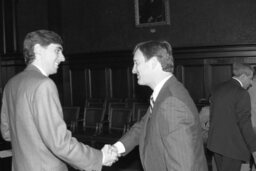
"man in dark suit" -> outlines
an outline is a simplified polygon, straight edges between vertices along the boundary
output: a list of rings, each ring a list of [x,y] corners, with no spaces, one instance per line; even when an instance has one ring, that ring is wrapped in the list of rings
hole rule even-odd
[[[240,171],[241,165],[243,161],[249,161],[250,157],[250,153],[254,152],[252,153],[255,158],[256,144],[256,136],[252,129],[251,114],[251,106],[249,94],[246,90],[251,84],[253,75],[253,69],[249,65],[238,63],[233,64],[233,75],[232,79],[221,84],[213,91],[211,99],[210,118],[210,124],[207,147],[214,153],[214,157],[217,165],[218,171]]]
[[[174,66],[171,46],[168,42],[162,41],[151,41],[138,44],[135,48],[134,53],[134,59],[133,74],[137,74],[138,84],[149,86],[153,91],[152,97],[154,101],[143,118],[132,127],[118,142],[113,145],[124,155],[130,152],[135,146],[139,145],[140,156],[143,168],[146,171],[208,171],[203,148],[202,138],[199,121],[198,112],[194,103],[188,92],[185,88],[175,77],[172,73]]]
[[[68,171],[67,167],[64,161],[81,170],[101,170],[102,165],[110,166],[117,157],[110,145],[105,145],[101,151],[90,147],[79,142],[75,139],[67,128],[63,118],[62,108],[60,103],[57,89],[55,84],[48,76],[57,72],[59,64],[65,60],[62,51],[62,40],[59,35],[51,31],[45,30],[39,30],[28,33],[24,41],[24,55],[27,65],[26,69],[9,80],[4,89],[1,113],[1,130],[4,140],[11,141],[13,154],[12,163],[12,171]]]

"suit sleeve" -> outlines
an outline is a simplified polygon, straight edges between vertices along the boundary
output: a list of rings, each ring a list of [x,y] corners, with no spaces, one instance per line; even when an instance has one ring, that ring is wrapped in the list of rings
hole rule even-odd
[[[9,118],[7,105],[6,100],[5,91],[3,94],[2,104],[1,113],[1,131],[3,139],[7,141],[11,141],[10,131],[10,127]]]
[[[148,116],[148,111],[147,114],[143,116],[141,120],[134,124],[131,128],[119,141],[124,145],[125,149],[125,153],[122,155],[126,155],[127,154],[135,148],[139,143],[140,137],[142,133],[141,133],[144,127],[145,123],[146,120]]]
[[[61,159],[65,161],[75,167],[82,170],[101,170],[102,166],[102,155],[101,151],[95,149],[83,144],[79,142],[73,137],[72,137],[71,133],[67,128],[63,118],[62,108],[59,99],[57,89],[55,85],[52,80],[48,79],[43,81],[37,89],[34,95],[33,102],[32,100],[33,106],[34,119],[41,137],[47,147],[57,156]]]
[[[165,163],[167,164],[167,168],[172,168],[175,170],[190,171],[193,167],[193,163],[196,162],[194,150],[195,146],[194,143],[198,143],[196,138],[192,138],[198,133],[192,131],[198,131],[198,128],[193,128],[195,124],[195,120],[194,116],[188,108],[183,102],[178,99],[174,97],[169,97],[162,103],[159,111],[160,115],[161,113],[158,125],[159,125],[159,129],[164,148]],[[197,158],[202,156],[196,156]]]
[[[237,122],[241,132],[251,152],[255,152],[256,150],[256,136],[253,130],[251,118],[251,106],[250,97],[248,93],[246,91],[245,93],[241,92],[239,95],[238,101],[236,105],[236,110]]]

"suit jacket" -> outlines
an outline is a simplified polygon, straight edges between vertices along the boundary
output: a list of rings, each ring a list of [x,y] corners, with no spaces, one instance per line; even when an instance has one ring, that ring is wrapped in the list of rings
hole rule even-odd
[[[252,83],[252,85],[249,89],[248,92],[250,96],[251,104],[251,115],[252,125],[254,129],[254,132],[256,132],[256,80],[254,79]]]
[[[163,86],[159,93],[158,97],[156,98],[152,112],[148,111],[141,121],[135,124],[120,140],[124,145],[127,153],[131,151],[136,145],[139,145],[140,155],[142,165],[145,171],[206,171],[208,170],[204,153],[201,131],[200,129],[198,113],[194,103],[189,94],[182,84],[173,76],[163,85]]]
[[[1,113],[1,130],[3,138],[8,141],[11,141],[13,154],[12,163],[12,170],[17,171],[68,171],[67,167],[64,161],[77,168],[83,170],[101,170],[102,166],[102,155],[101,151],[94,149],[79,142],[75,139],[67,128],[63,118],[62,108],[60,103],[57,89],[53,81],[49,78],[45,76],[33,65],[29,65],[25,70],[8,81],[3,94],[3,103]]]
[[[210,125],[207,145],[210,150],[216,153],[235,159],[245,161],[249,161],[250,153],[256,150],[256,136],[253,131],[252,126],[251,119],[251,115],[250,98],[248,92],[243,88],[241,86],[237,80],[231,79],[217,87],[213,92],[211,100],[210,117]]]

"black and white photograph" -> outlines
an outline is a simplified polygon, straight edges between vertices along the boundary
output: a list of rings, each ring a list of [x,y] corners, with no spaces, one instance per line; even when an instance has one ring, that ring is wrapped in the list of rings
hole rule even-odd
[[[256,0],[248,0],[127,0],[0,0],[0,171],[256,171]]]

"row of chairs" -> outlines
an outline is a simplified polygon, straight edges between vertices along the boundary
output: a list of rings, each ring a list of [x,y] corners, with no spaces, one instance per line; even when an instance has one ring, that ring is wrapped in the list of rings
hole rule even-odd
[[[131,102],[123,101],[114,101],[106,100],[101,102],[94,99],[94,101],[89,101],[87,102],[81,115],[79,115],[80,107],[63,107],[64,119],[69,127],[69,129],[73,132],[75,136],[81,140],[92,143],[98,142],[107,143],[112,143],[122,136],[134,123],[141,119],[141,118],[146,112],[148,108],[148,104],[144,102],[135,101]],[[73,121],[69,123],[68,118],[70,121],[70,117],[73,117]],[[74,112],[70,112],[71,108],[73,108]]]

